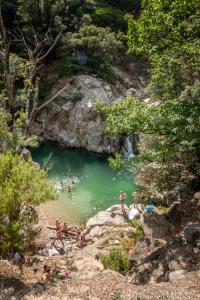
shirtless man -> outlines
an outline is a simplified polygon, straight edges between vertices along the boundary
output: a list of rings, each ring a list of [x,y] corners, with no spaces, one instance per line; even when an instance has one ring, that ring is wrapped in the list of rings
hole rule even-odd
[[[81,248],[83,248],[84,247],[86,242],[85,238],[85,234],[84,234],[83,230],[78,230],[77,242],[77,246]]]
[[[124,205],[124,203],[127,198],[126,192],[125,194],[122,190],[120,193],[119,199],[121,204],[122,212],[125,212]]]
[[[62,237],[62,231],[63,233],[62,229],[58,229],[56,232],[56,236],[53,241],[52,244],[53,246],[56,240],[57,240],[61,242],[64,249],[64,245]]]
[[[69,231],[70,228],[68,227],[66,221],[64,224],[63,222],[62,231],[65,235],[65,236],[68,235]]]
[[[56,236],[53,241],[52,243],[54,246],[55,241],[58,240],[62,243],[64,249],[64,244],[62,238],[62,231],[63,233],[62,228],[61,220],[60,222],[57,218],[56,223]]]
[[[60,228],[61,230],[61,221],[57,219],[56,220],[56,230],[57,232]]]
[[[50,269],[52,268],[46,265],[44,265],[43,273],[42,276],[42,280],[46,282],[50,280],[51,282],[54,278],[54,273],[52,269]]]

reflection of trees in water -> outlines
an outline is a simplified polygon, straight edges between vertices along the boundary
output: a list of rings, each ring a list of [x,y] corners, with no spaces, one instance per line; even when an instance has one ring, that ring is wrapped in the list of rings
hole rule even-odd
[[[53,156],[53,152],[51,152],[48,156],[44,158],[42,165],[43,169],[47,172],[48,172],[53,168],[55,163],[53,162],[51,162],[52,156]]]

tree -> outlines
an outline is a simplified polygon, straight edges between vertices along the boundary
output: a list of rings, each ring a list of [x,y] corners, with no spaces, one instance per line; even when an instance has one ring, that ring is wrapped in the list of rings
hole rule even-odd
[[[2,83],[4,100],[1,104],[7,108],[11,116],[10,126],[14,129],[14,125],[18,116],[20,111],[25,113],[25,123],[24,121],[25,134],[27,135],[30,126],[37,112],[52,101],[56,97],[53,97],[38,107],[39,89],[39,83],[40,79],[39,75],[39,71],[42,65],[42,61],[48,56],[58,41],[64,29],[62,26],[60,31],[53,41],[49,44],[51,40],[50,33],[50,27],[41,39],[39,39],[35,31],[31,41],[24,34],[19,28],[13,32],[7,31],[0,11],[0,59],[3,71],[3,85]],[[27,55],[26,59],[19,56],[11,51],[12,42],[18,42],[20,44]],[[63,89],[56,94],[57,96]]]
[[[57,1],[53,0],[18,0],[18,7],[17,14],[19,22],[23,29],[27,33],[31,33],[33,28],[37,33],[44,34],[49,27],[51,23],[52,33],[54,37],[60,30],[60,26],[64,25],[68,31],[73,31],[78,30],[81,23],[84,15],[90,13],[93,9],[93,1],[89,0],[77,0],[73,1],[69,0],[61,0]]]
[[[108,28],[98,27],[94,25],[86,25],[80,28],[79,32],[75,33],[68,33],[64,36],[63,41],[63,53],[65,48],[69,51],[71,50],[72,53],[78,51],[82,51],[87,54],[89,58],[95,58],[96,61],[98,61],[98,64],[103,63],[107,64],[112,62],[118,59],[119,52],[123,50],[123,46],[121,42],[116,39],[116,35]]]
[[[137,173],[140,180],[142,172],[146,174],[140,184],[152,191],[171,191],[178,190],[178,194],[182,196],[184,191],[193,191],[199,188],[200,170],[200,130],[198,116],[200,109],[200,88],[199,79],[200,69],[199,12],[199,1],[195,0],[189,1],[142,0],[142,13],[137,21],[131,16],[127,16],[129,28],[128,36],[129,40],[129,50],[141,55],[145,55],[151,63],[151,77],[148,90],[153,100],[148,105],[134,98],[129,98],[124,102],[117,103],[112,108],[103,108],[108,124],[108,130],[114,134],[129,134],[134,132],[140,135],[141,140],[139,156],[135,158]],[[154,168],[153,172],[149,173],[151,177],[147,179],[148,171]]]
[[[199,0],[173,1],[167,1],[163,0],[159,1],[153,0],[148,1],[142,0],[142,12],[138,20],[134,20],[130,14],[127,18],[129,29],[128,33],[129,45],[129,50],[134,51],[138,54],[146,55],[150,61],[152,66],[151,70],[152,74],[150,84],[151,92],[160,99],[165,100],[176,98],[187,85],[192,85],[195,80],[199,78],[199,66],[200,48],[199,37],[200,31]]]
[[[28,249],[31,243],[33,243],[38,231],[34,226],[38,219],[38,215],[33,205],[37,205],[47,200],[53,200],[55,197],[53,190],[49,185],[46,178],[46,172],[36,169],[31,160],[25,161],[19,155],[14,155],[10,152],[6,152],[1,154],[0,155],[0,221],[1,225],[0,230],[1,241],[0,246],[0,255],[5,255],[12,250],[21,252]],[[28,212],[25,210],[26,208],[31,210]]]

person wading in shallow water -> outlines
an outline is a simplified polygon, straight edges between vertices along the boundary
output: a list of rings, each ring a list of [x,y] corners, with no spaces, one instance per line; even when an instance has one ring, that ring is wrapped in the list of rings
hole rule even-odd
[[[123,212],[125,212],[124,205],[124,203],[127,198],[126,192],[125,194],[122,190],[120,193],[119,199],[121,204],[122,213]]]

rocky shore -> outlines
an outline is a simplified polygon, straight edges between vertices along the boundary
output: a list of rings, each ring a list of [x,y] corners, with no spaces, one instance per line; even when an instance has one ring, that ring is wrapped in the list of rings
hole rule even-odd
[[[0,299],[83,299],[97,299],[101,300],[128,299],[171,299],[175,300],[186,299],[200,299],[199,267],[200,259],[200,222],[198,213],[194,214],[190,219],[192,223],[186,222],[189,212],[184,210],[184,205],[180,203],[174,203],[165,214],[160,209],[152,212],[141,213],[138,219],[130,222],[123,216],[120,205],[115,205],[102,212],[99,212],[86,223],[85,230],[87,245],[81,249],[77,248],[75,241],[65,239],[65,250],[61,252],[58,245],[54,248],[50,242],[50,238],[53,233],[45,230],[45,238],[40,250],[33,256],[29,257],[21,272],[19,268],[7,261],[0,261],[1,291]],[[112,249],[120,247],[128,256],[129,262],[129,271],[126,275],[122,275],[112,270],[105,270],[101,260],[102,255],[109,254]],[[64,281],[59,281],[45,284],[41,282],[42,269],[44,264],[56,266],[61,270],[70,272],[70,278]],[[190,203],[198,212],[200,207],[200,193],[196,193]],[[176,228],[178,223],[180,227]]]

